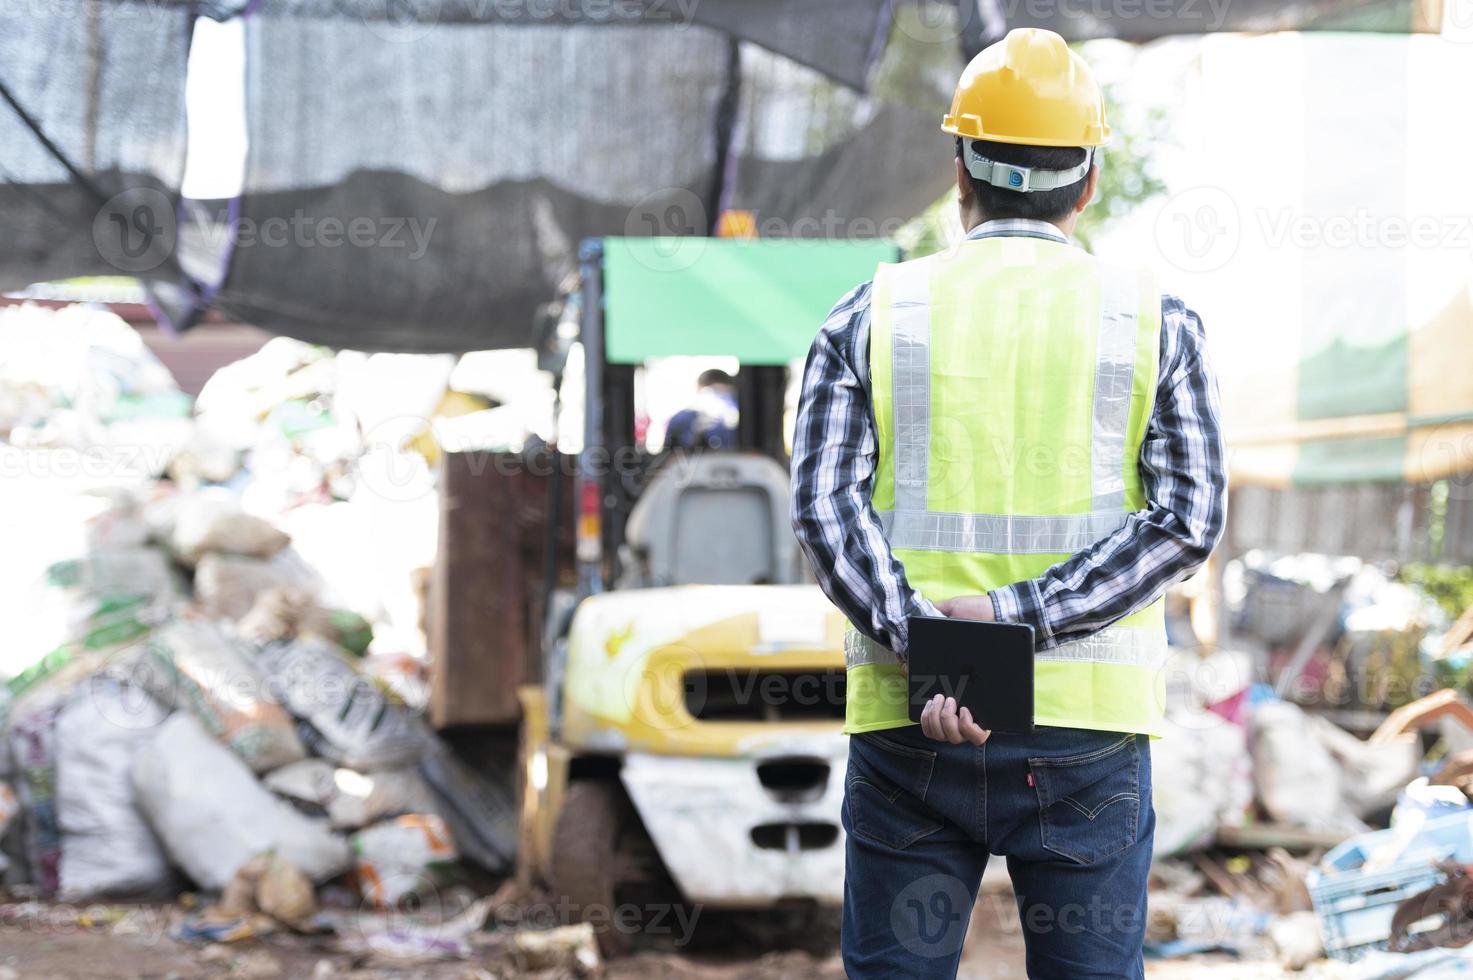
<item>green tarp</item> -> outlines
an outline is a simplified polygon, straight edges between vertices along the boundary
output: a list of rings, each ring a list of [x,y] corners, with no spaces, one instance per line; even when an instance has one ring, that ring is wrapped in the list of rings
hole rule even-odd
[[[878,263],[898,259],[897,247],[888,240],[720,239],[710,238],[604,238],[605,357],[612,363],[638,363],[652,358],[676,355],[728,355],[753,366],[783,364],[805,356],[818,329],[837,300],[860,283],[872,278]]]

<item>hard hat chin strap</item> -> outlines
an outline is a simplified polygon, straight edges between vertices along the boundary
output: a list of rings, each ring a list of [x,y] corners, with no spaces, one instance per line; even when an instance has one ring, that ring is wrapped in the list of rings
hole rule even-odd
[[[963,160],[968,173],[974,178],[1003,189],[1024,192],[1050,190],[1074,184],[1086,175],[1096,159],[1096,147],[1086,147],[1083,163],[1065,170],[1050,170],[1017,166],[992,160],[977,153],[971,140],[963,139]]]

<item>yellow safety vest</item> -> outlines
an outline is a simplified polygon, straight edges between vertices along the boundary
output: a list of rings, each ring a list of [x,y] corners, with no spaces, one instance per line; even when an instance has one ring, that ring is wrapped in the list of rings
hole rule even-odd
[[[878,268],[871,295],[868,369],[879,448],[871,500],[910,585],[931,601],[976,594],[1032,578],[1121,528],[1128,514],[1146,506],[1138,460],[1156,393],[1161,300],[1148,274],[1106,266],[1078,247],[1039,238],[1011,236],[969,240],[951,252]],[[1039,725],[1160,735],[1163,720],[1166,644],[1163,603],[1157,600],[1096,634],[1036,653],[1034,714]],[[846,733],[858,733],[908,725],[906,669],[892,652],[851,628],[846,638]]]

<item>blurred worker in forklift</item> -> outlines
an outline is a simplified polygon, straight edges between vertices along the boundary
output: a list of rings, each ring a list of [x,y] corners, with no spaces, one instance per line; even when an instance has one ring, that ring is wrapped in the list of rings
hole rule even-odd
[[[697,381],[697,394],[693,404],[672,416],[667,426],[665,441],[665,450],[680,449],[689,451],[699,449],[736,449],[738,402],[736,382],[732,375],[720,369],[709,369],[700,374]]]
[[[1101,93],[1087,64],[1053,32],[1020,28],[982,52],[965,69],[942,127],[956,142],[956,191],[967,239],[946,253],[882,267],[836,305],[812,346],[805,373],[793,453],[793,523],[818,580],[852,625],[846,640],[846,730],[851,736],[843,822],[847,835],[842,955],[850,978],[953,977],[988,854],[1006,858],[1026,942],[1028,974],[1035,978],[1141,977],[1147,882],[1154,826],[1148,738],[1163,734],[1166,643],[1161,596],[1207,559],[1223,527],[1226,479],[1215,382],[1206,362],[1202,322],[1179,298],[1161,295],[1145,271],[1106,265],[1069,240],[1095,191],[1108,129]],[[991,735],[947,697],[927,703],[919,727],[908,720],[907,617],[939,615],[1030,624],[1035,634],[1035,732]],[[986,660],[979,656],[975,677],[986,683]]]

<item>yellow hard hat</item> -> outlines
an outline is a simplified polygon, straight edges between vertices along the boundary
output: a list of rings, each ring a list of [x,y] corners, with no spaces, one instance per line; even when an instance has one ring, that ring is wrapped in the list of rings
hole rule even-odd
[[[1093,147],[1105,144],[1111,134],[1105,119],[1103,96],[1087,63],[1055,32],[1033,28],[1018,28],[979,53],[965,69],[957,85],[949,113],[943,119],[941,130],[955,136],[1006,143],[1042,146]]]

